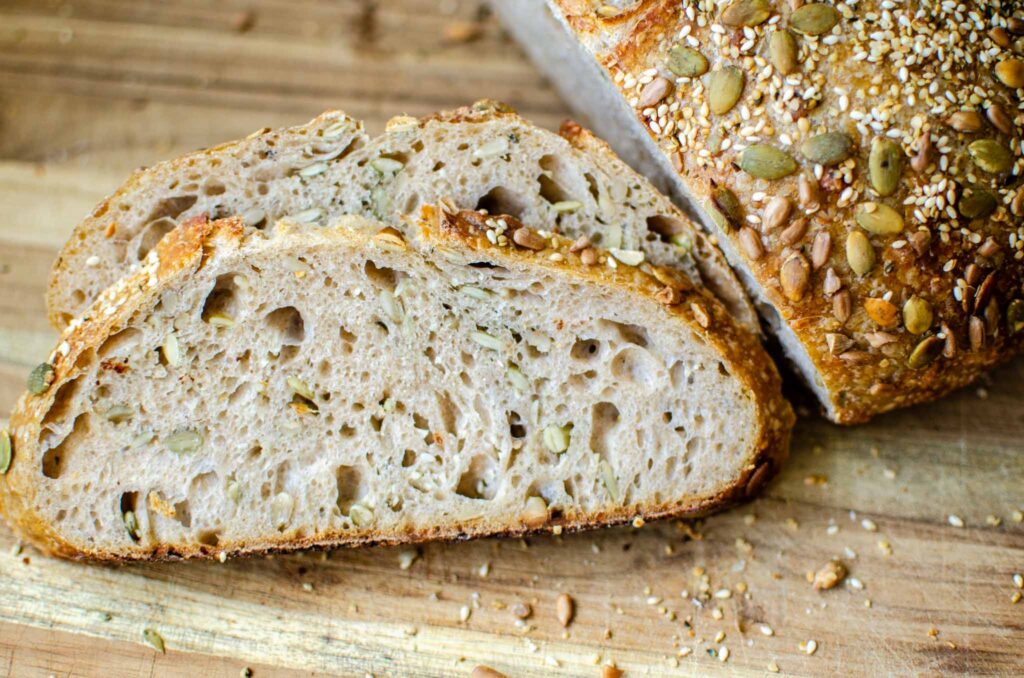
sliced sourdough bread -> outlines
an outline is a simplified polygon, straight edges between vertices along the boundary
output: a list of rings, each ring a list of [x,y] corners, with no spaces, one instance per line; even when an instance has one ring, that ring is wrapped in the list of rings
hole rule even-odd
[[[865,0],[856,3],[729,0],[699,3],[675,1],[501,0],[491,4],[580,115],[624,157],[701,218],[741,277],[785,351],[835,422],[857,423],[885,411],[938,398],[1024,350],[1024,154],[1021,147],[1024,37],[1015,28],[1021,4],[987,0],[970,4]]]
[[[160,238],[182,220],[202,215],[211,218],[240,215],[248,226],[259,229],[282,218],[319,226],[346,214],[366,216],[403,229],[402,215],[416,213],[420,206],[447,199],[462,208],[480,208],[517,217],[537,228],[552,229],[571,237],[585,235],[606,248],[643,251],[650,261],[683,269],[694,282],[710,288],[740,321],[756,329],[757,315],[720,251],[667,199],[621,161],[605,145],[577,125],[567,124],[559,135],[535,127],[502,104],[485,101],[424,119],[401,117],[391,120],[384,135],[370,139],[359,123],[338,112],[329,112],[299,128],[259,131],[248,138],[157,165],[134,175],[77,227],[53,267],[48,296],[49,319],[59,329],[81,314],[99,293],[139,263]]]
[[[12,417],[13,461],[0,482],[2,509],[16,532],[54,555],[110,561],[215,556],[300,548],[400,542],[592,527],[642,518],[699,514],[748,496],[768,479],[786,455],[794,415],[780,394],[779,376],[754,334],[738,325],[716,300],[675,271],[650,266],[608,265],[608,254],[541,231],[524,231],[527,248],[506,235],[522,228],[515,218],[425,208],[414,247],[397,231],[353,216],[319,229],[283,224],[258,232],[237,219],[187,221],[164,238],[136,271],[111,287],[66,331],[48,363],[36,370]]]

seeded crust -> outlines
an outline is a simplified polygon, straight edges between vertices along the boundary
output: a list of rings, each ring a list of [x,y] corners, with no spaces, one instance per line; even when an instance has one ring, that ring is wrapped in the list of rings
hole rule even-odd
[[[488,100],[420,119],[401,115],[391,120],[380,137],[368,138],[361,123],[338,111],[328,111],[304,126],[275,130],[263,129],[243,139],[162,163],[136,173],[77,226],[52,269],[47,299],[50,322],[59,329],[81,314],[96,295],[138,264],[163,233],[191,217],[242,217],[247,226],[259,229],[285,218],[318,226],[346,214],[362,215],[404,229],[402,216],[444,198],[461,207],[515,214],[538,228],[554,229],[571,236],[589,235],[606,247],[641,249],[657,264],[676,266],[713,291],[743,324],[758,328],[756,312],[721,252],[664,196],[616,157],[607,146],[574,124],[564,128],[562,138],[534,126],[503,104]]]
[[[507,240],[503,246],[491,243],[485,233],[495,218],[446,206],[442,210],[425,209],[415,249],[392,227],[377,232],[357,218],[348,218],[334,227],[315,229],[280,223],[271,236],[248,228],[237,217],[212,222],[201,218],[188,220],[164,238],[139,269],[104,292],[84,315],[67,328],[49,360],[54,369],[54,380],[40,395],[24,394],[10,419],[14,453],[10,471],[0,479],[0,508],[17,534],[49,553],[66,558],[112,561],[218,557],[300,549],[402,543],[591,528],[643,519],[701,515],[752,496],[777,470],[787,455],[794,414],[781,396],[779,375],[754,334],[738,325],[707,291],[693,286],[676,271],[650,266],[610,266],[607,253],[591,248],[599,263],[583,265],[580,245],[543,231],[532,233],[546,241],[543,250],[530,250]],[[604,501],[589,511],[554,505],[540,516],[534,511],[516,512],[489,521],[440,518],[382,529],[346,525],[345,529],[271,531],[258,537],[212,543],[193,534],[185,540],[132,542],[122,528],[119,544],[90,546],[68,538],[42,509],[54,500],[55,485],[42,474],[46,450],[62,445],[58,438],[73,435],[69,412],[97,410],[104,390],[92,391],[103,379],[107,389],[116,389],[116,378],[143,369],[140,358],[117,342],[129,328],[146,328],[147,317],[169,304],[193,281],[203,276],[223,275],[219,267],[289,256],[319,256],[332,251],[338,254],[323,261],[341,261],[342,251],[359,252],[369,261],[386,255],[392,262],[420,256],[446,272],[492,270],[495,276],[527,275],[526,281],[555,278],[572,287],[627,292],[636,304],[657,304],[664,322],[699,338],[696,345],[710,347],[748,402],[729,412],[751,411],[755,429],[736,434],[750,442],[743,450],[721,453],[739,457],[728,482],[698,496],[681,495],[635,505]],[[72,505],[93,513],[97,528],[117,532],[106,513],[117,505],[98,501],[96,489],[76,498]],[[140,532],[176,511],[157,494],[157,500],[136,502]],[[110,464],[115,450],[75,448],[60,454],[88,454],[96,465]],[[204,363],[178,377],[179,382],[217,378],[215,368]],[[193,499],[192,532],[199,532],[205,508]],[[71,396],[64,387],[83,375],[96,377]],[[147,464],[150,447],[131,451],[131,464]],[[129,472],[114,491],[128,491],[132,481]],[[513,217],[505,217],[511,234],[522,227]],[[72,465],[57,477],[77,474]],[[107,466],[111,475],[123,472],[116,466]],[[93,405],[78,404],[87,396]],[[95,363],[103,357],[101,373]]]
[[[820,3],[837,8],[841,18],[829,34],[813,37],[793,30],[792,7],[811,4],[769,0],[770,17],[758,26],[724,26],[722,14],[744,4],[655,0],[604,4],[578,0],[550,0],[546,5],[600,65],[603,72],[580,70],[589,87],[616,90],[639,124],[630,130],[603,128],[608,111],[590,111],[589,122],[625,155],[643,153],[657,166],[655,181],[671,184],[674,198],[698,210],[785,348],[834,421],[857,424],[885,411],[934,399],[975,380],[981,373],[1020,353],[1024,342],[1024,193],[1021,189],[1022,91],[1003,83],[1024,84],[1024,64],[1020,63],[1024,25],[1014,3],[991,1],[959,5],[934,1]],[[796,164],[795,172],[781,179],[758,178],[742,169],[744,148],[761,143],[786,151]],[[873,187],[869,157],[877,136],[896,143],[901,161],[896,192],[884,197]],[[710,113],[707,96],[711,74],[726,64],[745,73],[745,85],[737,104],[723,115]],[[853,143],[849,158],[826,168],[803,156],[801,144],[821,133],[846,133]],[[869,232],[857,224],[856,209],[867,202],[891,207],[905,220],[899,233]],[[668,67],[668,51],[679,42],[702,53],[710,66],[706,76],[678,77]],[[769,36],[777,29],[788,29],[799,47],[795,71],[783,77],[771,58]],[[980,140],[994,141],[1010,156],[1011,168],[996,174],[976,167],[968,146]],[[765,224],[765,207],[780,196],[792,206],[792,214],[779,225]],[[876,264],[859,276],[847,259],[848,238],[855,253],[865,254],[865,235]],[[967,188],[995,197],[992,213],[969,218],[979,207],[963,200]],[[519,16],[545,10],[545,3],[517,0]],[[728,190],[735,196],[739,212],[728,218]]]

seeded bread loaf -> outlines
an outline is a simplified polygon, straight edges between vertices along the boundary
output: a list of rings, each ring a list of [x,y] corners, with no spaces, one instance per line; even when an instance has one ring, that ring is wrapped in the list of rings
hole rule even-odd
[[[508,26],[586,119],[629,161],[702,216],[792,359],[835,422],[853,423],[894,408],[932,399],[974,380],[980,373],[1019,353],[1024,342],[1024,200],[1021,151],[1024,25],[1019,3],[990,0],[963,4],[935,0],[830,2],[767,0],[592,2],[588,0],[505,0],[493,4]]]
[[[229,555],[301,548],[414,541],[608,525],[634,519],[697,514],[748,496],[769,478],[786,454],[794,415],[781,396],[778,374],[753,333],[737,325],[720,304],[672,269],[609,264],[608,254],[544,232],[529,231],[531,248],[504,236],[523,227],[513,218],[427,208],[414,248],[397,231],[348,216],[336,226],[316,229],[286,224],[259,232],[238,219],[186,221],[161,241],[135,273],[119,281],[68,327],[48,363],[38,368],[11,418],[14,460],[0,482],[2,510],[18,533],[51,553],[74,558],[128,560]]]
[[[280,130],[262,130],[242,140],[157,165],[136,174],[77,227],[54,266],[47,300],[51,322],[60,329],[85,309],[96,295],[140,262],[161,237],[182,220],[201,215],[211,218],[240,215],[248,226],[259,229],[281,218],[322,226],[343,214],[363,215],[403,229],[402,215],[446,198],[458,206],[514,215],[537,228],[553,229],[570,236],[587,235],[606,248],[643,251],[653,263],[676,266],[715,292],[742,322],[757,328],[756,312],[719,250],[659,192],[622,162],[601,142],[577,125],[567,125],[560,136],[535,127],[502,104],[483,100],[472,106],[422,119],[403,117],[392,119],[383,135],[370,139],[359,123],[338,112],[328,112],[304,126]]]

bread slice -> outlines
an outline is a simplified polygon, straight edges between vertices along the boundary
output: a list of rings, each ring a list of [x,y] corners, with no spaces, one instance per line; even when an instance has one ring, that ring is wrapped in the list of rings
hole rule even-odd
[[[786,455],[794,415],[780,394],[779,376],[754,334],[736,324],[715,298],[669,269],[613,263],[602,250],[571,248],[568,239],[523,228],[515,219],[428,208],[414,248],[396,231],[354,216],[320,230],[287,224],[260,232],[238,219],[188,221],[163,239],[138,270],[102,294],[82,319],[69,326],[47,364],[38,369],[12,417],[13,461],[0,483],[3,512],[20,536],[59,556],[104,560],[129,560],[230,555],[312,547],[402,542],[591,527],[644,518],[700,514],[756,492]]]
[[[426,118],[393,118],[382,136],[368,139],[359,123],[338,112],[325,113],[305,126],[275,131],[263,130],[243,140],[160,164],[136,174],[77,227],[54,266],[48,296],[50,320],[58,329],[81,314],[98,294],[132,268],[177,222],[200,215],[210,218],[241,216],[247,225],[259,229],[282,218],[323,226],[344,214],[362,215],[404,229],[402,216],[445,198],[459,207],[511,214],[538,228],[556,230],[570,237],[585,235],[604,247],[643,251],[656,264],[676,266],[713,291],[740,321],[756,329],[757,315],[721,253],[671,202],[625,165],[603,143],[575,124],[565,125],[560,136],[535,127],[502,104],[484,100],[472,106]]]
[[[918,2],[799,3],[731,1],[686,4],[671,0],[601,3],[584,0],[502,0],[491,5],[577,112],[627,160],[702,220],[737,272],[788,355],[833,421],[856,424],[888,410],[938,398],[1024,350],[1024,160],[1021,144],[1021,40],[1012,29],[1014,3],[976,2],[966,14],[960,6]]]

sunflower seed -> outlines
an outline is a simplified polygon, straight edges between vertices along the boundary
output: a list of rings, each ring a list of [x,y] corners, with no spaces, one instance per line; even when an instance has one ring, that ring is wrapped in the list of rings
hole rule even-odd
[[[556,454],[564,453],[568,449],[570,442],[570,429],[566,426],[549,425],[543,431],[542,436],[545,447],[550,451]]]
[[[624,250],[616,248],[610,248],[608,251],[616,260],[628,266],[637,266],[644,261],[645,255],[643,251],[635,250]]]
[[[853,346],[853,340],[844,334],[836,333],[827,333],[825,336],[828,349],[830,354],[834,355],[838,355],[844,352]]]
[[[206,318],[206,322],[211,326],[229,328],[234,327],[235,321],[232,317],[220,312],[216,312],[211,314]]]
[[[893,141],[882,137],[876,137],[873,141],[869,156],[869,177],[873,188],[880,196],[885,197],[892,195],[898,187],[902,168],[903,153],[899,145]]]
[[[852,312],[852,302],[850,294],[848,290],[841,290],[833,296],[833,316],[841,323],[845,323],[849,318]]]
[[[404,163],[395,159],[384,157],[379,157],[370,162],[371,167],[382,175],[393,175],[400,171],[404,168]]]
[[[899,212],[885,204],[872,202],[866,202],[858,205],[855,211],[855,219],[861,228],[876,235],[893,235],[902,232],[904,225],[904,218]]]
[[[474,158],[484,158],[498,156],[502,156],[508,153],[510,149],[509,140],[503,136],[499,136],[474,149],[472,154]]]
[[[6,474],[10,467],[12,459],[12,441],[8,430],[0,430],[0,475]],[[1012,311],[1012,303],[1011,308]]]
[[[908,359],[907,364],[912,369],[921,369],[927,366],[940,356],[944,347],[944,342],[936,336],[931,336],[924,339],[916,345]]]
[[[788,220],[792,210],[792,203],[789,198],[782,196],[776,196],[769,201],[764,210],[762,216],[762,226],[765,230],[770,231],[777,229]]]
[[[811,263],[814,270],[818,269],[825,265],[830,257],[832,246],[832,242],[830,233],[826,231],[821,231],[816,234],[812,244],[811,255]]]
[[[985,340],[986,330],[984,321],[977,316],[971,316],[969,320],[968,329],[968,336],[971,350],[975,351],[979,351],[983,349],[985,345]]]
[[[163,441],[166,448],[171,451],[180,454],[196,452],[201,448],[204,442],[204,438],[198,431],[188,429],[179,431],[169,436]]]
[[[906,301],[902,310],[904,325],[909,332],[916,335],[925,333],[931,326],[933,321],[933,312],[931,304],[927,301],[915,295]]]
[[[1010,171],[1013,166],[1013,158],[1009,149],[1004,145],[992,139],[982,139],[969,144],[968,150],[976,166],[983,171],[994,174],[1003,174]]]
[[[128,534],[133,541],[139,541],[139,527],[136,515],[135,515],[134,511],[129,510],[124,512],[122,515],[122,520]]]
[[[180,365],[181,356],[179,343],[175,335],[172,331],[166,337],[161,347],[161,351],[164,359],[170,367],[176,367]]]
[[[768,0],[735,0],[721,11],[720,19],[721,23],[734,28],[745,27],[754,27],[764,22],[771,16],[772,8]]]
[[[1005,28],[997,26],[989,30],[988,34],[991,40],[1003,49],[1009,48],[1012,43],[1012,39],[1010,38],[1009,34]]]
[[[823,292],[827,295],[831,295],[837,293],[842,287],[842,282],[831,266],[826,271],[825,279],[823,283]]]
[[[984,126],[984,122],[980,114],[975,111],[958,111],[949,116],[946,120],[946,124],[957,131],[965,133],[974,133],[980,131]]]
[[[772,64],[783,76],[793,74],[798,69],[798,45],[795,37],[788,31],[784,29],[777,29],[771,35],[769,42],[769,56]]]
[[[673,83],[665,77],[658,76],[644,87],[639,96],[637,107],[643,109],[653,107],[659,103],[669,95],[673,88]]]
[[[603,459],[599,462],[598,467],[602,482],[612,501],[619,502],[619,491],[617,481],[613,470],[607,460]]]
[[[227,484],[226,491],[228,496],[236,505],[242,497],[242,485],[236,480],[232,480]]]
[[[811,3],[798,8],[790,17],[790,24],[794,30],[807,35],[818,36],[829,32],[836,26],[840,19],[840,14],[834,7],[821,3]]]
[[[837,165],[850,157],[853,143],[849,135],[839,132],[829,132],[810,137],[800,147],[800,151],[808,160],[827,167]]]
[[[322,217],[323,213],[321,209],[314,207],[299,212],[291,215],[286,219],[299,223],[308,223],[317,221]]]
[[[381,304],[385,313],[389,319],[396,323],[400,323],[403,319],[404,315],[404,310],[400,302],[397,300],[392,292],[388,290],[382,290],[379,296]]]
[[[746,76],[742,69],[732,66],[726,66],[711,73],[708,78],[707,85],[707,91],[708,103],[712,113],[716,115],[723,115],[732,110],[739,100],[744,90]]]
[[[847,261],[852,270],[859,276],[864,276],[873,269],[876,259],[875,251],[868,237],[862,231],[854,230],[847,235],[846,250]]]
[[[739,164],[741,169],[754,177],[769,180],[777,180],[790,175],[797,170],[797,163],[787,152],[766,144],[755,144],[746,148],[741,154]]]
[[[969,219],[984,218],[992,214],[997,206],[997,198],[990,192],[984,189],[972,188],[966,188],[960,198],[957,207],[961,215]]]
[[[530,384],[528,379],[518,366],[510,363],[506,371],[509,380],[516,389],[522,393],[528,392]]]
[[[496,351],[500,351],[504,349],[504,343],[500,340],[492,335],[482,331],[471,331],[469,334],[471,340],[485,348]]]
[[[545,249],[547,246],[547,240],[528,227],[522,226],[514,231],[512,238],[515,243],[520,246],[531,250],[538,251]]]
[[[280,492],[271,500],[271,520],[276,529],[281,529],[287,525],[290,521],[294,512],[295,502],[292,496],[286,492]]]
[[[807,231],[809,222],[806,217],[802,217],[793,221],[780,235],[780,239],[783,244],[787,246],[792,246],[796,244],[803,238]]]
[[[1014,335],[1024,330],[1024,300],[1016,299],[1009,303],[1007,310],[1007,326],[1010,334]]]
[[[881,298],[869,298],[864,300],[864,307],[867,314],[875,323],[885,328],[892,328],[898,325],[899,319],[899,310],[895,305]]]
[[[739,233],[739,240],[741,247],[748,258],[754,261],[761,259],[764,254],[764,250],[760,236],[755,230],[749,227],[743,227]]]
[[[29,392],[34,395],[39,395],[45,392],[53,382],[55,378],[55,371],[53,366],[48,363],[41,363],[32,370],[27,380],[27,387]]]
[[[371,525],[374,521],[374,516],[373,511],[369,508],[357,503],[352,505],[349,510],[349,517],[356,526],[363,527]]]
[[[810,268],[805,258],[799,254],[793,254],[784,262],[780,268],[779,278],[783,293],[791,301],[800,301],[806,293],[810,279]]]
[[[319,162],[307,166],[300,170],[299,169],[298,175],[302,177],[306,178],[318,175],[326,171],[328,166],[327,163]]]
[[[146,627],[143,631],[143,639],[145,643],[160,653],[165,653],[165,644],[161,635],[156,631]]]
[[[998,63],[995,68],[995,74],[998,79],[1006,85],[1014,89],[1018,89],[1024,87],[1024,61],[1016,58],[1008,58]]]
[[[708,71],[709,63],[702,53],[697,50],[682,44],[678,44],[669,50],[667,64],[668,69],[678,77],[699,77]]]
[[[820,199],[819,192],[819,185],[817,181],[805,174],[800,174],[798,182],[798,195],[801,206],[807,209],[813,209],[818,207]]]
[[[1002,106],[996,103],[991,103],[986,111],[986,116],[993,126],[1007,136],[1013,136],[1016,131],[1015,125],[1011,117]]]
[[[565,201],[559,201],[552,204],[551,207],[553,211],[560,214],[565,213],[571,213],[577,211],[582,207],[582,203],[580,201],[572,200],[567,200]]]
[[[116,424],[122,423],[130,420],[134,414],[134,410],[130,407],[122,405],[116,405],[109,408],[104,414],[104,418],[113,423]]]
[[[933,147],[929,132],[926,131],[921,134],[915,143],[917,149],[910,162],[912,168],[916,173],[923,173],[931,162],[932,151]]]
[[[493,296],[493,293],[485,289],[471,285],[464,285],[458,288],[459,292],[471,298],[481,301],[490,301]]]

